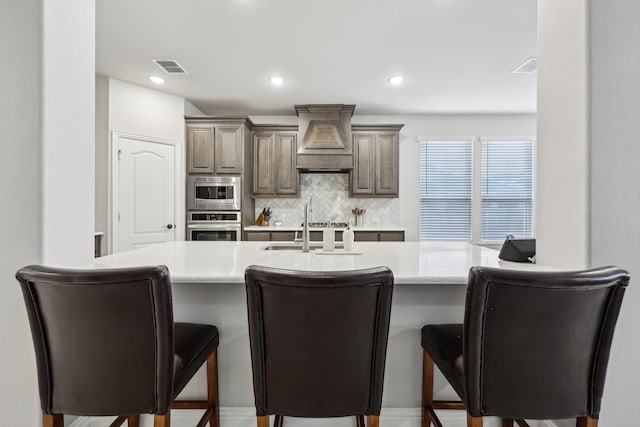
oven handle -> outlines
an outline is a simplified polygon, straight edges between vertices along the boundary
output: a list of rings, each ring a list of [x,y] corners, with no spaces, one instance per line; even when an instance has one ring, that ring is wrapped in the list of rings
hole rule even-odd
[[[241,230],[241,224],[200,224],[188,224],[187,227],[189,229],[214,230]]]

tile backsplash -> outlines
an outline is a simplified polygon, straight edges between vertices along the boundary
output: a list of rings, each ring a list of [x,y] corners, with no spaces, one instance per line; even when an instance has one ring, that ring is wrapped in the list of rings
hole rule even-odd
[[[366,209],[366,213],[363,217],[365,226],[390,224],[391,225],[398,225],[398,208],[399,204],[397,198],[351,198],[349,194],[349,173],[302,173],[300,177],[300,198],[255,198],[255,218],[259,215],[264,207],[269,207],[272,211],[271,224],[276,221],[281,221],[284,226],[300,225],[303,221],[303,213],[305,200],[308,196],[312,196],[312,221],[317,222],[330,220],[336,222],[347,222],[353,226],[356,218],[350,211],[356,207]]]

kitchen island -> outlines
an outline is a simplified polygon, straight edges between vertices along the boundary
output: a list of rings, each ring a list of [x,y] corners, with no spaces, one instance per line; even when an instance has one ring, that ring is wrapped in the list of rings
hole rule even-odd
[[[173,281],[174,320],[208,323],[218,326],[220,333],[219,361],[220,375],[220,400],[225,427],[225,408],[236,408],[231,414],[254,414],[244,278],[245,267],[253,264],[281,268],[323,271],[359,269],[385,265],[394,272],[394,286],[381,423],[386,426],[385,417],[411,418],[411,425],[419,426],[422,356],[420,342],[420,328],[426,323],[453,323],[462,321],[468,269],[475,265],[509,268],[541,269],[537,266],[499,262],[496,250],[459,242],[393,242],[379,243],[357,242],[353,249],[361,254],[345,255],[320,255],[313,251],[306,253],[290,250],[263,250],[267,245],[287,245],[283,242],[171,242],[99,258],[94,261],[93,267],[125,267],[156,264],[167,264]],[[183,393],[185,397],[199,396],[204,387],[204,375],[199,375]],[[442,378],[436,377],[436,390],[441,389],[439,396],[449,398],[455,397]],[[335,420],[326,425],[352,426],[353,421]],[[290,427],[295,427],[295,423],[286,423]],[[256,425],[254,420],[246,426]]]
[[[386,242],[382,244],[370,242],[355,242],[353,255],[319,255],[312,251],[305,253],[298,250],[263,250],[268,246],[284,246],[288,243],[254,242],[235,242],[175,241],[95,259],[95,266],[112,267],[123,267],[156,264],[163,264],[168,266],[174,284],[234,284],[244,283],[244,270],[251,264],[302,270],[318,270],[322,271],[359,269],[385,265],[393,271],[396,284],[436,285],[449,284],[465,285],[469,268],[473,265],[500,267],[496,250],[461,242]],[[506,263],[511,268],[521,268],[520,264]]]

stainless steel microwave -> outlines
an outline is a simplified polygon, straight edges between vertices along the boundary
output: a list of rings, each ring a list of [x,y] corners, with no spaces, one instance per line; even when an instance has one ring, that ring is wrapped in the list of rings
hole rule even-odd
[[[235,177],[206,176],[194,175],[189,175],[187,178],[187,209],[192,210],[241,210],[241,177]]]

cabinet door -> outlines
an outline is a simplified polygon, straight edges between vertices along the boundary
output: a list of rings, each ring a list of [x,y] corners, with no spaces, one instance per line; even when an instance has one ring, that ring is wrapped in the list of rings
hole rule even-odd
[[[242,126],[218,126],[216,129],[215,154],[215,172],[226,174],[240,174],[242,171]]]
[[[379,233],[379,240],[382,241],[404,241],[404,232],[402,231],[383,231]]]
[[[245,231],[245,240],[248,241],[269,241],[270,239],[270,234],[269,232],[257,231]]]
[[[376,133],[375,154],[375,186],[374,191],[376,195],[398,195],[398,133],[392,132]]]
[[[297,189],[298,175],[296,167],[296,154],[297,150],[296,135],[292,133],[275,133],[275,150],[276,170],[272,171],[276,174],[274,193],[281,195],[293,195],[297,194]]]
[[[293,242],[294,241],[295,233],[294,231],[279,231],[277,232],[271,232],[271,240],[274,241],[289,241]]]
[[[352,194],[357,195],[366,195],[374,193],[374,158],[375,152],[374,148],[375,140],[375,133],[354,133],[353,138],[354,160],[354,169],[352,173]]]
[[[378,241],[379,237],[378,232],[368,231],[355,231],[354,234],[354,240],[357,241]]]
[[[273,147],[274,140],[273,133],[255,133],[253,140],[253,182],[252,191],[254,195],[271,195],[275,192],[272,178],[273,172]]]
[[[214,127],[210,125],[190,125],[188,128],[187,142],[188,156],[188,173],[214,173]]]
[[[323,241],[323,232],[321,231],[310,231],[310,241],[315,241],[313,242],[319,241]]]

